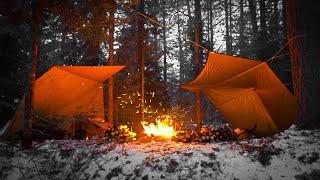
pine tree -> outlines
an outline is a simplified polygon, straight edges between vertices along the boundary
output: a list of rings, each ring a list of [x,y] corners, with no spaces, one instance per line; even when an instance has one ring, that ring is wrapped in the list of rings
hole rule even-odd
[[[36,76],[38,59],[39,59],[40,34],[40,28],[41,28],[40,24],[44,6],[45,6],[42,1],[36,0],[33,5],[33,11],[32,15],[33,23],[33,36],[32,55],[32,59],[31,68],[29,76],[28,86],[26,87],[25,96],[24,120],[24,130],[23,143],[22,143],[24,147],[29,148],[32,144],[32,123],[34,120],[33,101],[35,85]]]
[[[319,33],[320,31],[319,27],[316,22],[318,21],[317,17],[319,17],[319,10],[311,1],[287,0],[286,3],[287,16],[288,38],[291,58],[292,76],[294,92],[298,99],[300,108],[300,116],[297,122],[298,125],[303,128],[320,128],[320,115],[319,111],[320,101],[320,75],[320,68],[318,47],[317,45],[320,39]]]

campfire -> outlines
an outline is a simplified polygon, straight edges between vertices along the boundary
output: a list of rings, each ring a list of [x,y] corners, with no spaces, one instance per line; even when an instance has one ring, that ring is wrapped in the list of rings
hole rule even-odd
[[[143,132],[144,136],[139,136],[139,142],[149,142],[164,141],[168,140],[178,142],[190,143],[194,142],[205,143],[211,143],[225,141],[231,141],[247,139],[251,137],[252,133],[250,130],[246,130],[238,128],[234,129],[227,123],[215,127],[211,126],[205,126],[201,128],[201,131],[191,130],[181,130],[180,126],[176,123],[170,115],[165,115],[157,117],[154,123],[151,122],[141,121],[141,124],[143,128]],[[117,127],[110,127],[105,133],[104,139],[107,141],[113,141],[121,143],[133,141],[137,140],[136,137],[137,134],[131,130],[125,125],[122,125]]]
[[[165,116],[160,116],[156,118],[156,123],[149,123],[145,121],[142,121],[141,123],[143,127],[144,131],[145,134],[150,137],[157,137],[166,139],[170,139],[176,135],[177,133],[172,118],[168,115],[163,115]]]

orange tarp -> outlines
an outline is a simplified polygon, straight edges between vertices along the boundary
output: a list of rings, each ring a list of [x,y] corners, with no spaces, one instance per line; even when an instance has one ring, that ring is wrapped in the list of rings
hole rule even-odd
[[[35,111],[47,116],[56,117],[56,116],[69,117],[83,116],[104,118],[103,93],[103,82],[109,78],[114,74],[123,68],[123,66],[112,66],[114,67],[106,66],[64,66],[60,67],[54,67],[38,79],[37,78],[35,88],[34,107]]]
[[[103,86],[103,82],[125,67],[123,66],[54,66],[48,71],[36,80],[35,85],[34,104],[33,106],[36,113],[49,119],[60,119],[71,120],[78,117],[85,118],[104,119],[104,105]],[[6,126],[8,133],[18,132],[22,129],[24,109],[24,101],[22,101],[14,117]]]
[[[233,126],[243,129],[250,129],[256,127],[255,131],[257,135],[264,136],[270,135],[286,129],[296,120],[298,113],[298,107],[296,98],[286,88],[277,77],[266,63],[251,60],[243,58],[210,52],[206,64],[201,72],[194,80],[180,87],[193,91],[201,91],[209,98],[212,103],[229,121]]]

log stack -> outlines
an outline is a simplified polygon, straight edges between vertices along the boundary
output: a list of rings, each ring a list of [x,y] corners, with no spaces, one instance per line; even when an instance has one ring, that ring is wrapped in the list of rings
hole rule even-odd
[[[214,127],[209,126],[207,127],[203,127],[200,132],[201,133],[194,131],[186,131],[178,133],[178,135],[173,139],[180,142],[186,142],[184,143],[193,142],[208,143],[213,142],[230,141],[237,140],[237,135],[234,131],[230,126],[229,124],[223,124],[225,125],[216,128]]]
[[[129,129],[125,124],[124,126],[112,127],[108,128],[105,132],[104,140],[108,142],[115,142],[122,143],[136,140],[136,133],[133,132],[129,130]]]

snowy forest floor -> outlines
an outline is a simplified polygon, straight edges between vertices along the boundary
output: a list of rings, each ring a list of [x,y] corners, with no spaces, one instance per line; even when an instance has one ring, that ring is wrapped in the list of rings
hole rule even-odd
[[[144,143],[137,142],[121,144],[107,143],[91,140],[87,141],[65,140],[50,140],[40,143],[33,143],[33,150],[23,150],[18,146],[12,146],[0,141],[0,179],[112,179],[224,179],[320,179],[320,161],[319,157],[320,145],[320,130],[299,130],[293,126],[291,128],[272,137],[261,139],[256,139],[234,142],[226,142],[205,144],[168,142]]]

